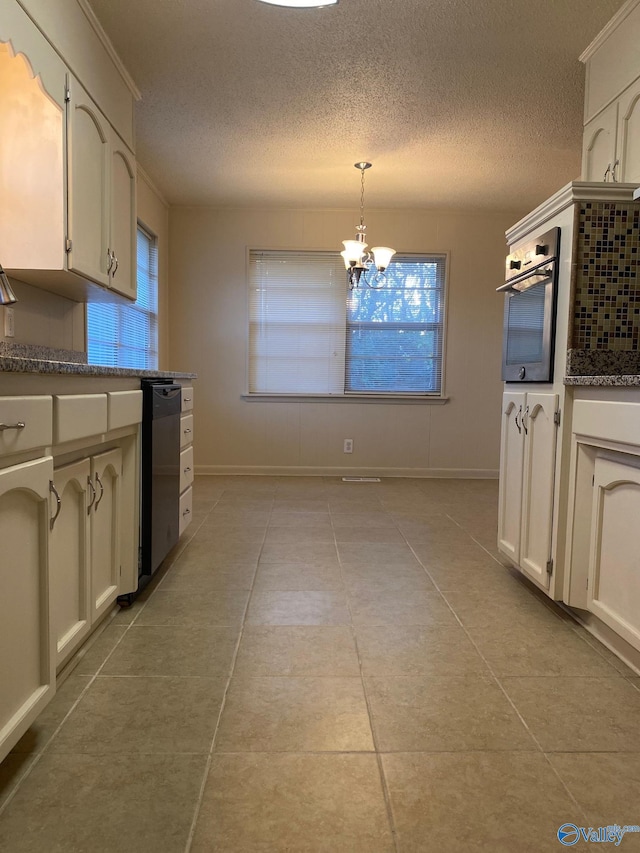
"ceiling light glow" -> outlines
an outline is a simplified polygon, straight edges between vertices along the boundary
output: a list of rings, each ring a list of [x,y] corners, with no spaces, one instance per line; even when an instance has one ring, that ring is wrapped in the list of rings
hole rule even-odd
[[[339,0],[261,0],[259,1],[267,4],[293,8],[318,8],[337,4]]]

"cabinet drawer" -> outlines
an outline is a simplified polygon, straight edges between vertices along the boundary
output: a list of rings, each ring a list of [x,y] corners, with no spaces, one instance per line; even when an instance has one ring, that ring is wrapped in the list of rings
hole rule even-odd
[[[0,430],[0,456],[29,450],[50,445],[52,441],[52,396],[28,396],[26,397],[0,397],[0,424],[11,428]]]
[[[140,423],[142,419],[142,390],[132,390],[134,391],[107,392],[108,404],[108,431]]]
[[[193,447],[189,447],[180,453],[180,492],[183,492],[193,481],[194,474],[193,471]]]
[[[180,428],[181,432],[180,443],[181,448],[184,448],[193,442],[193,424],[194,420],[193,415],[189,414],[181,415],[181,421]]]
[[[60,395],[54,396],[54,444],[105,433],[107,429],[107,394]]]
[[[192,505],[193,491],[190,486],[180,497],[179,508],[179,535],[183,535],[182,534],[192,520]]]
[[[182,403],[181,408],[183,412],[189,411],[193,409],[193,386],[182,386],[182,390],[181,399]]]

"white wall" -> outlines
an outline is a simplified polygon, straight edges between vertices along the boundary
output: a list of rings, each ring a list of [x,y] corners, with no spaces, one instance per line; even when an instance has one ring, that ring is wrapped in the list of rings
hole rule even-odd
[[[366,215],[370,240],[394,246],[399,252],[450,252],[447,349],[445,377],[448,401],[445,405],[335,402],[258,402],[241,400],[246,388],[247,302],[246,266],[247,248],[300,248],[337,250],[354,229],[358,218],[350,211],[231,210],[171,207],[170,212],[170,368],[197,372],[195,443],[196,465],[198,472],[295,473],[339,473],[466,476],[496,476],[498,465],[501,385],[500,376],[503,298],[494,292],[503,279],[506,248],[504,232],[523,212],[488,215],[423,211],[371,211]],[[354,439],[353,455],[343,455],[343,438]]]
[[[66,350],[85,351],[84,306],[70,300],[11,278],[12,286],[19,301],[12,306],[14,315],[14,338],[4,338],[4,309],[0,307],[0,341],[11,343],[28,344]]]

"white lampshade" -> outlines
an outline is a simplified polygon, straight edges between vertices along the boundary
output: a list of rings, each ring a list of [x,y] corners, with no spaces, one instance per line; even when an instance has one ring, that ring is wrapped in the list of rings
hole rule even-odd
[[[396,252],[392,248],[386,247],[375,247],[371,249],[374,259],[374,264],[379,271],[385,270],[388,266],[392,257]]]
[[[316,8],[338,4],[338,0],[259,0],[262,2],[283,7],[300,8]]]
[[[361,260],[367,246],[367,244],[356,240],[345,240],[343,243],[345,250],[343,254],[344,259],[350,263],[352,262],[358,264]]]
[[[348,254],[346,250],[343,250],[340,254],[343,258],[345,265],[345,269],[349,270],[351,265],[349,261]]]

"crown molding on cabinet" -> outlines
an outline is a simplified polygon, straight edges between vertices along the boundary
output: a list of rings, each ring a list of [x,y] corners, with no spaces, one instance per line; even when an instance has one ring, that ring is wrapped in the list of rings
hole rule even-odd
[[[586,63],[602,44],[609,38],[611,34],[628,16],[640,2],[640,0],[628,0],[610,20],[591,43],[583,52],[579,57],[579,61]]]
[[[574,181],[563,187],[508,230],[506,232],[507,244],[512,245],[524,237],[528,236],[555,215],[573,203],[581,201],[633,201],[633,195],[638,185],[625,183],[609,182],[596,182]]]
[[[141,100],[142,96],[140,91],[129,73],[122,62],[113,45],[89,4],[88,0],[76,0],[79,6],[108,54],[114,65],[136,101]]]

